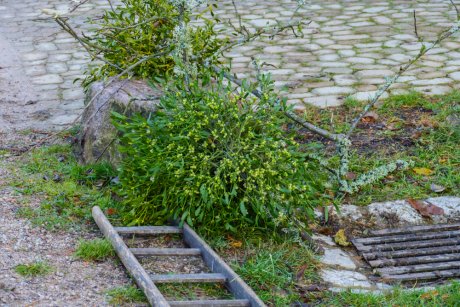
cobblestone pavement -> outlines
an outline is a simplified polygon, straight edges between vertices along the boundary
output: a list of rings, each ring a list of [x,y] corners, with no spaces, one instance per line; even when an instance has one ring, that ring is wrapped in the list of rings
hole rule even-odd
[[[391,75],[412,56],[417,54],[421,47],[414,32],[413,12],[416,12],[418,34],[426,41],[434,40],[440,31],[453,25],[456,19],[456,12],[449,2],[444,0],[416,1],[398,0],[388,1],[362,0],[320,1],[314,0],[301,11],[306,21],[312,21],[305,30],[303,38],[295,38],[291,35],[270,41],[255,42],[237,49],[228,55],[233,59],[233,66],[236,71],[245,74],[252,70],[250,63],[252,57],[257,57],[277,67],[269,67],[278,86],[286,86],[290,103],[295,103],[302,109],[302,104],[307,103],[322,107],[340,105],[349,94],[361,100],[367,99],[384,81],[384,77]],[[441,94],[460,87],[460,38],[458,34],[444,42],[410,70],[392,90],[396,93],[409,89],[431,94]],[[247,0],[243,2],[238,1],[237,7],[245,24],[256,26],[263,26],[272,19],[285,20],[289,19],[295,6],[295,1],[274,0],[268,1]],[[221,6],[216,12],[223,20],[235,17],[234,9],[230,2]]]
[[[420,49],[420,44],[414,32],[413,12],[416,12],[418,34],[427,41],[432,40],[443,28],[451,26],[456,17],[455,11],[449,1],[442,0],[418,1],[399,0],[387,1],[361,0],[310,0],[311,4],[299,12],[308,21],[313,21],[304,29],[304,37],[282,36],[273,40],[257,41],[236,49],[226,56],[232,58],[234,71],[243,76],[252,72],[251,57],[257,57],[277,67],[266,66],[272,73],[277,85],[285,88],[290,101],[302,109],[306,103],[322,107],[340,105],[349,94],[359,99],[367,99],[380,84]],[[9,63],[16,63],[0,70],[0,129],[33,127],[46,129],[59,127],[72,122],[83,108],[83,91],[78,83],[73,83],[74,79],[80,77],[89,60],[86,54],[68,34],[63,32],[53,20],[40,11],[45,8],[66,12],[76,1],[62,0],[0,0],[0,47],[2,55],[9,54]],[[393,89],[395,93],[410,89],[431,94],[445,93],[453,88],[460,88],[460,39],[458,34],[443,43],[410,70]],[[254,26],[265,26],[274,19],[289,20],[295,5],[295,0],[248,0],[236,2],[244,23]],[[85,19],[109,7],[107,0],[90,0],[69,15],[69,22],[78,28],[83,24]],[[216,12],[222,20],[235,19],[234,10],[230,0],[220,1]]]
[[[76,1],[62,0],[0,0],[0,46],[2,53],[2,57],[10,57],[9,63],[15,63],[14,68],[4,65],[0,71],[0,130],[33,128],[38,129],[58,129],[63,125],[72,123],[81,111],[83,107],[84,94],[79,82],[73,82],[77,78],[81,78],[86,65],[89,60],[88,56],[69,34],[62,31],[58,25],[50,16],[43,13],[41,9],[52,9],[61,12],[67,12],[75,6]],[[110,6],[106,0],[92,0],[80,6],[69,15],[69,22],[77,28],[81,28],[87,18]],[[0,64],[5,61],[0,59]]]

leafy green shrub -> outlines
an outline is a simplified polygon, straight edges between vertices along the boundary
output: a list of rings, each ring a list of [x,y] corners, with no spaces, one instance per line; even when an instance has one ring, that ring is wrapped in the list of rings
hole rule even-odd
[[[76,258],[82,259],[86,261],[102,261],[106,259],[115,255],[115,252],[110,242],[105,239],[94,239],[92,240],[80,240],[77,248],[75,254]]]
[[[246,86],[238,93],[219,76],[210,83],[209,76],[202,81],[194,81],[188,85],[179,78],[169,88],[162,99],[160,109],[148,119],[138,116],[129,119],[115,113],[116,125],[122,133],[120,150],[125,154],[120,177],[121,190],[128,213],[124,216],[130,224],[161,224],[170,218],[202,225],[206,231],[223,229],[235,231],[244,226],[267,227],[284,221],[295,211],[306,217],[312,216],[317,190],[321,183],[317,173],[317,165],[306,160],[305,155],[299,151],[299,144],[283,129],[284,119],[278,109],[284,106],[276,103],[270,78],[265,76],[261,85],[264,89],[264,99],[258,100],[249,95],[253,87]]]
[[[142,59],[156,54],[160,56],[150,58],[131,70],[131,74],[140,78],[165,77],[174,67],[173,51],[178,43],[175,36],[182,22],[188,23],[192,18],[189,10],[180,10],[180,5],[167,0],[122,0],[120,5],[114,10],[107,10],[102,17],[93,21],[96,27],[95,32],[87,44],[87,48],[94,54],[103,57],[105,63],[98,65],[92,69],[84,83],[88,84],[98,79],[114,76]],[[193,59],[187,59],[200,66],[205,61],[213,62],[218,60],[213,56],[224,41],[216,38],[215,23],[213,19],[201,18],[200,14],[194,18],[199,18],[204,26],[189,28],[188,43],[192,50]]]

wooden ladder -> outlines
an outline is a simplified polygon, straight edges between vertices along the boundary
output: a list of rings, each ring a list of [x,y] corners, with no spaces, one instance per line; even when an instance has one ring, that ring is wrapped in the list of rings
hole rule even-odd
[[[221,307],[266,306],[249,286],[214,252],[197,233],[186,224],[182,228],[171,226],[113,227],[99,207],[95,206],[92,210],[93,218],[104,235],[111,243],[120,259],[137,284],[143,291],[151,305],[160,307],[173,306],[217,306]],[[154,283],[194,283],[192,282],[206,283],[210,282],[223,283],[236,299],[219,300],[167,301]],[[136,256],[196,256],[201,255],[205,263],[210,269],[212,273],[184,274],[148,274],[138,261]],[[120,235],[137,235],[182,234],[184,241],[191,248],[129,248]]]

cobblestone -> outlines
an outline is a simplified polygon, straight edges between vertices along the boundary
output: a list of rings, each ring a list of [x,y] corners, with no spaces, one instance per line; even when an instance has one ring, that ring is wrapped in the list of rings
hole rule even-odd
[[[7,56],[14,61],[16,66],[13,70],[5,65],[0,65],[1,69],[7,70],[8,79],[0,78],[0,131],[12,129],[24,129],[28,128],[50,130],[60,129],[65,125],[71,124],[82,111],[84,104],[83,90],[78,82],[73,82],[76,78],[81,77],[89,60],[85,52],[71,36],[60,29],[57,23],[50,16],[43,14],[42,9],[50,9],[62,12],[68,12],[79,1],[63,0],[0,0],[0,47],[3,57]],[[66,15],[76,30],[86,30],[81,28],[87,18],[101,13],[107,6],[107,0],[91,0],[71,13]],[[33,101],[33,104],[25,104],[26,101]]]
[[[358,99],[367,99],[384,80],[384,76],[390,76],[419,51],[422,45],[413,32],[413,10],[417,12],[418,33],[426,41],[432,41],[438,32],[452,24],[456,18],[455,11],[449,1],[434,0],[427,3],[422,1],[324,0],[311,0],[309,5],[298,11],[309,24],[305,24],[303,36],[279,36],[272,40],[267,38],[237,48],[225,55],[233,60],[233,71],[239,75],[253,76],[252,58],[256,57],[277,67],[263,66],[267,71],[271,71],[279,89],[295,84],[286,94],[289,102],[300,108],[306,102],[321,107],[341,105],[347,96],[352,95]],[[27,87],[27,91],[39,101],[33,106],[26,109],[22,106],[10,112],[0,110],[0,127],[6,125],[22,127],[27,123],[37,128],[53,129],[57,127],[55,123],[67,124],[80,113],[83,107],[83,93],[79,83],[73,83],[74,79],[81,77],[89,60],[88,56],[70,35],[62,31],[52,19],[40,11],[45,8],[65,12],[75,5],[75,0],[0,0],[0,42],[7,41],[20,64],[20,87]],[[400,93],[413,89],[429,94],[443,93],[458,86],[460,78],[460,35],[455,35],[430,52],[423,61],[414,66],[391,92]],[[243,21],[248,27],[273,25],[273,19],[290,20],[297,1],[271,0],[264,1],[249,0],[236,2]],[[85,30],[84,21],[111,7],[106,0],[90,0],[67,16],[77,31]],[[214,12],[223,20],[236,19],[231,0],[222,0]],[[50,114],[49,118],[41,122],[24,120],[24,112]],[[302,77],[307,74],[325,75],[319,80],[315,77]]]

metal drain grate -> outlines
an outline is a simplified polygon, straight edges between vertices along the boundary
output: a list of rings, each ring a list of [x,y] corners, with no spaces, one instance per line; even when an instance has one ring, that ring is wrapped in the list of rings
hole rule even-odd
[[[383,279],[388,282],[413,282],[460,277],[460,223],[454,224],[419,226],[371,231],[370,237],[353,239],[352,242],[360,254]]]

